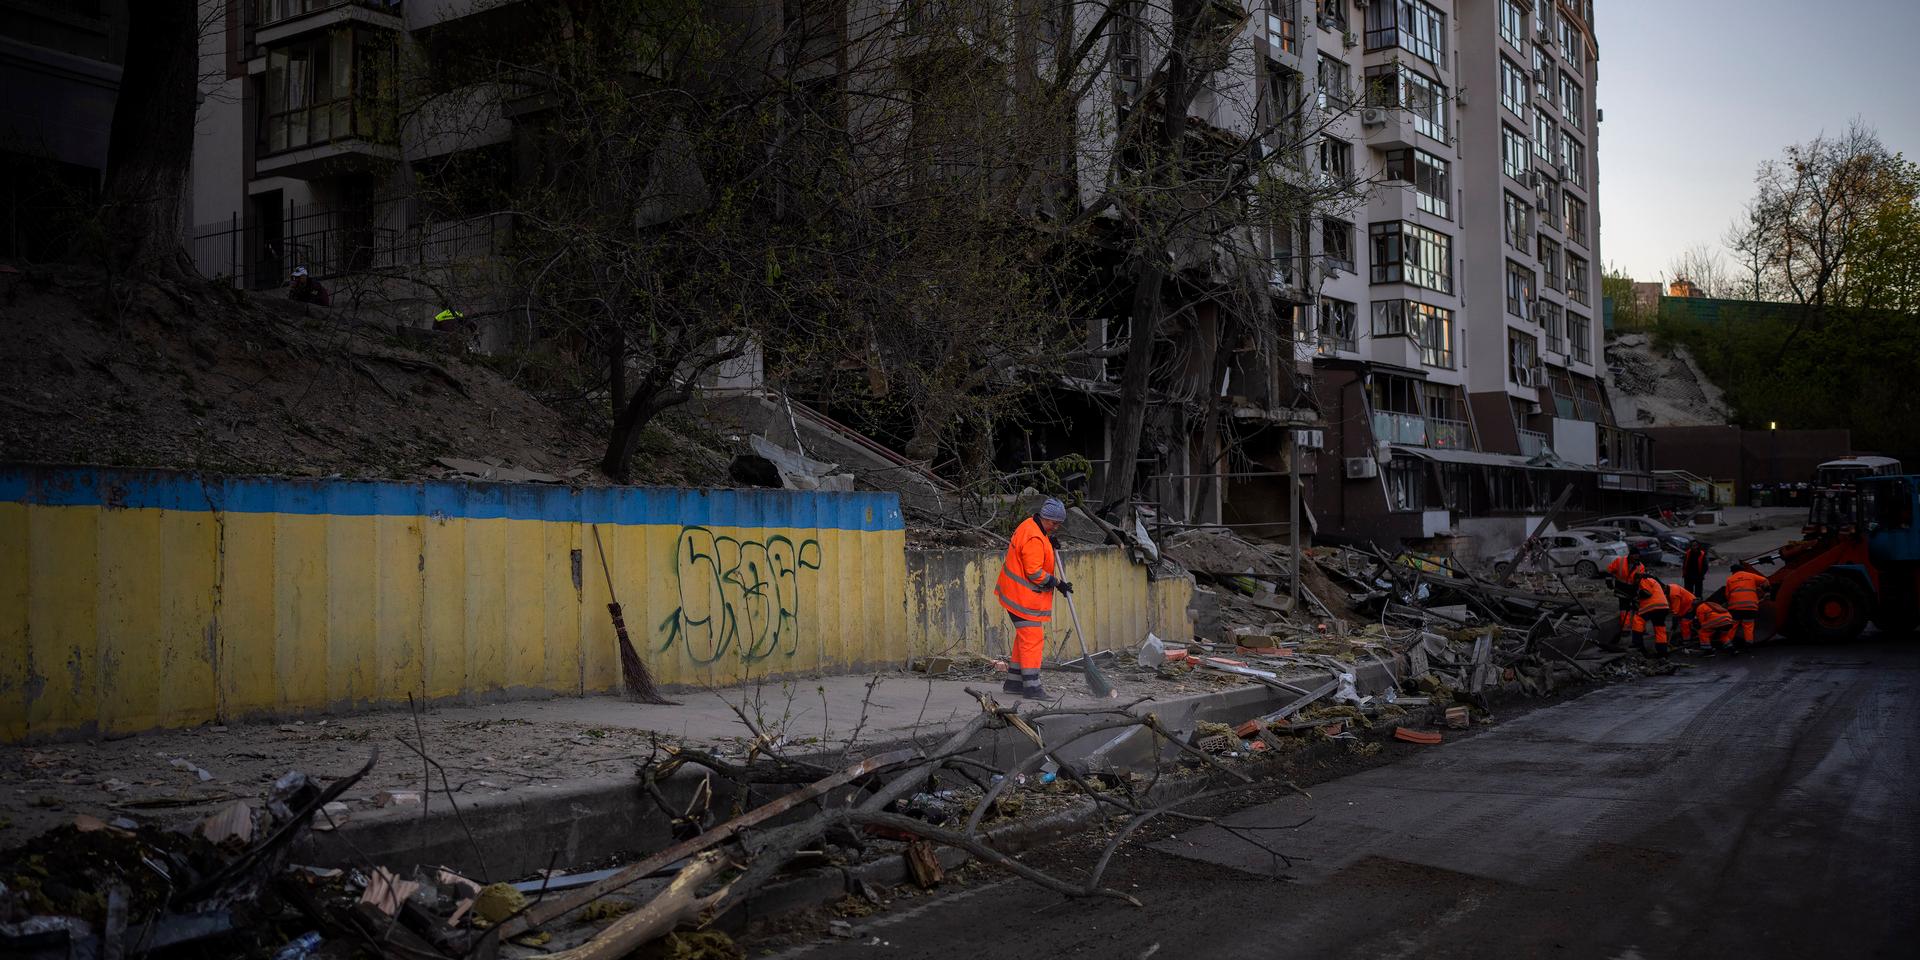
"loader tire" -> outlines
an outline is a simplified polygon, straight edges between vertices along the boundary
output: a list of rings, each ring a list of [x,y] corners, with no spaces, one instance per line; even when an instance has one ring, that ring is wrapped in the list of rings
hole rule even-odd
[[[1811,579],[1795,593],[1790,620],[1793,638],[1803,642],[1847,642],[1858,638],[1872,616],[1872,599],[1864,588],[1853,578],[1838,573],[1823,573]]]

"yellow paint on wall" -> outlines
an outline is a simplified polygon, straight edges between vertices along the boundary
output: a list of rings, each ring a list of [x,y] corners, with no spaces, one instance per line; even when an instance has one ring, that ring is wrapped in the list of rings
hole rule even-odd
[[[377,571],[372,605],[375,611],[375,660],[374,697],[385,702],[404,701],[410,693],[417,697],[422,696],[423,640],[421,518],[406,516],[373,517]]]
[[[268,514],[227,514],[223,520],[224,548],[221,552],[219,577],[220,601],[218,632],[218,718],[231,720],[282,707],[278,678],[277,581],[276,573],[275,516]]]
[[[86,731],[96,729],[98,718],[98,602],[97,509],[81,507],[29,508],[28,527],[29,552],[29,641],[32,669],[42,689],[27,707],[28,731],[43,729]]]
[[[0,503],[0,741],[18,740],[27,734],[26,706],[30,691],[39,689],[41,684],[33,678],[29,636],[29,547],[27,507],[16,503]]]
[[[278,706],[289,711],[319,710],[327,704],[329,673],[329,590],[326,516],[280,514],[275,516],[275,678],[278,688]],[[350,602],[355,598],[342,597],[339,602]]]
[[[503,526],[504,602],[504,668],[501,685],[508,689],[550,689],[547,679],[546,641],[542,608],[547,593],[542,570],[549,565],[542,523],[538,521],[501,520],[489,522]]]
[[[97,530],[99,557],[97,664],[99,690],[114,692],[100,699],[98,708],[102,733],[113,733],[155,726],[160,710],[162,630],[162,510],[104,510],[99,516]]]
[[[620,689],[619,660],[606,609],[606,585],[589,527],[566,522],[63,507],[6,503],[0,514],[0,737],[6,740],[187,725],[217,719],[324,711],[402,702],[409,693],[440,699],[537,692],[579,693]],[[904,532],[604,525],[600,526],[635,646],[662,684],[724,684],[754,678],[902,663],[912,650],[907,581]]]
[[[324,518],[326,534],[326,590],[339,601],[327,604],[327,656],[325,704],[360,704],[372,701],[376,692],[377,661],[376,654],[378,560],[373,517],[341,516]]]
[[[216,683],[217,643],[217,588],[220,541],[219,524],[211,512],[177,511],[163,514],[160,526],[161,583],[161,610],[153,626],[159,639],[160,674],[156,716],[134,728],[186,726],[217,714],[218,698]]]
[[[452,698],[466,689],[466,576],[465,519],[423,518],[422,525],[423,655],[424,683],[428,699]]]

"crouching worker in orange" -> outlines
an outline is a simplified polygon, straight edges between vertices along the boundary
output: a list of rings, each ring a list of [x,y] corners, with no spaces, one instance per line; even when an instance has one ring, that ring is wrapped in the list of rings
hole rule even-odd
[[[1742,648],[1753,644],[1759,604],[1769,588],[1768,580],[1747,563],[1742,561],[1734,563],[1727,581],[1725,591],[1726,601],[1725,605],[1736,622],[1738,632],[1737,645]]]
[[[1014,532],[994,593],[1013,621],[1015,636],[1010,664],[1003,691],[1035,699],[1048,698],[1039,678],[1044,646],[1043,625],[1051,620],[1054,593],[1071,593],[1072,585],[1057,576],[1057,555],[1051,536],[1066,520],[1064,505],[1057,499],[1047,499],[1037,514],[1023,521]]]
[[[1719,604],[1709,601],[1697,603],[1694,609],[1694,621],[1697,625],[1702,646],[1737,654],[1742,652],[1745,644],[1734,645],[1735,620],[1726,608]]]
[[[1635,626],[1635,599],[1638,581],[1645,575],[1644,565],[1627,556],[1612,559],[1600,577],[1608,581],[1618,601],[1618,620],[1621,633],[1637,632],[1642,628]]]
[[[1651,576],[1644,576],[1639,581],[1635,621],[1636,627],[1636,641],[1644,641],[1650,628],[1652,636],[1654,657],[1666,658],[1670,653],[1667,622],[1670,608],[1666,587],[1658,579]]]
[[[1682,585],[1667,583],[1665,587],[1669,606],[1669,620],[1679,631],[1682,644],[1691,643],[1696,635],[1694,613],[1698,600],[1697,596]],[[1704,653],[1712,653],[1711,649],[1703,636],[1699,641],[1699,650]]]

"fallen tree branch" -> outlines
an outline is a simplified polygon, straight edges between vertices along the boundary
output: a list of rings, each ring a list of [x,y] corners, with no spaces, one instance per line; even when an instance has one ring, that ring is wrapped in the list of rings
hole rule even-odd
[[[861,777],[913,759],[915,751],[904,749],[872,757],[822,780],[782,796],[747,813],[719,825],[712,830],[672,846],[570,895],[530,909],[520,917],[506,921],[497,928],[499,939],[509,939],[582,907],[608,894],[623,888],[674,862],[704,851],[745,830]]]
[[[716,851],[708,851],[695,857],[659,895],[641,907],[621,917],[580,946],[547,955],[558,960],[615,960],[626,957],[641,946],[672,931],[676,927],[695,918],[724,900],[731,889],[731,884],[703,898],[694,896],[699,888],[715,878],[730,865],[729,858]]]

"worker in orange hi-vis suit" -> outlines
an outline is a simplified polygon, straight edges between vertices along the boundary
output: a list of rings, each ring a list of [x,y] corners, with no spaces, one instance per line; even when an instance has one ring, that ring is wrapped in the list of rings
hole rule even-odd
[[[1740,649],[1753,644],[1759,604],[1769,588],[1768,579],[1744,561],[1734,563],[1726,584],[1726,601],[1725,605],[1737,623],[1738,635],[1735,641],[1735,648]]]
[[[1718,650],[1728,650],[1736,654],[1742,652],[1742,648],[1733,644],[1735,632],[1735,619],[1723,605],[1709,601],[1702,601],[1694,607],[1694,619],[1698,626],[1701,642]]]
[[[1652,635],[1654,656],[1664,658],[1670,654],[1667,622],[1670,609],[1665,586],[1656,577],[1644,576],[1639,580],[1636,611],[1637,639],[1644,639],[1650,626]]]
[[[1691,643],[1695,634],[1695,625],[1693,612],[1698,600],[1697,596],[1681,584],[1665,583],[1669,608],[1669,622],[1677,626],[1682,644]],[[1702,638],[1698,648],[1703,652],[1711,653],[1711,647]]]
[[[1035,516],[1024,519],[1013,534],[994,593],[1013,621],[1015,637],[1004,692],[1042,700],[1048,696],[1041,683],[1040,674],[1044,646],[1043,625],[1051,620],[1054,593],[1071,593],[1072,585],[1057,576],[1057,555],[1051,536],[1067,520],[1064,505],[1057,499],[1047,499]]]
[[[1645,574],[1644,565],[1628,556],[1621,556],[1611,561],[1601,576],[1609,581],[1618,601],[1618,619],[1621,632],[1637,632],[1644,628],[1634,626],[1635,600],[1638,582]]]

